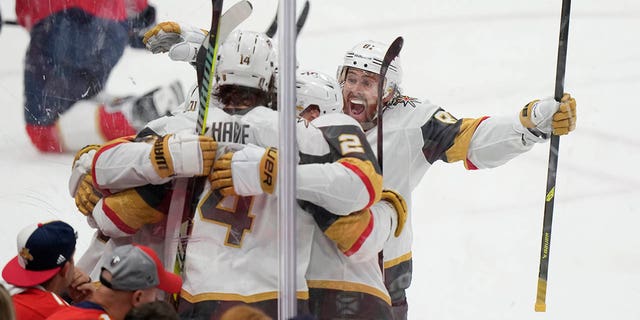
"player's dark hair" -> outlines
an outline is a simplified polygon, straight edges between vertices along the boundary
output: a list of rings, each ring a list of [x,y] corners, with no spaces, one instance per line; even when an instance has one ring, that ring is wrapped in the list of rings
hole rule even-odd
[[[214,95],[222,104],[226,106],[230,105],[235,106],[246,106],[250,107],[261,106],[267,106],[270,101],[270,94],[259,89],[233,85],[224,85],[218,87],[214,94]]]

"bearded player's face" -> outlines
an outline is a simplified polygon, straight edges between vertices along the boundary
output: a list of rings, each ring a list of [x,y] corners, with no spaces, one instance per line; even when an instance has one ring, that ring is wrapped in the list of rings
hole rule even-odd
[[[369,122],[376,118],[377,104],[378,94],[377,89],[380,76],[374,73],[354,68],[349,68],[346,75],[342,91],[344,101],[343,112],[349,115],[361,123]]]

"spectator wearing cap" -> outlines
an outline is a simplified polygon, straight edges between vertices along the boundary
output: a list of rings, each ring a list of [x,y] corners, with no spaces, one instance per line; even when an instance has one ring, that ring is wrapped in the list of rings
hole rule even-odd
[[[11,294],[17,319],[44,319],[53,313],[69,305],[60,296],[66,292],[75,301],[79,301],[86,297],[93,289],[88,276],[74,266],[73,255],[75,251],[77,235],[73,228],[67,223],[60,221],[52,221],[52,222],[30,225],[21,230],[17,238],[18,255],[8,262],[2,270],[2,276],[9,285],[8,289]]]
[[[123,245],[114,249],[109,260],[104,263],[101,268],[100,279],[101,284],[87,300],[67,307],[52,315],[47,319],[54,320],[81,319],[103,319],[122,320],[131,309],[140,305],[157,300],[156,287],[168,293],[179,293],[183,282],[180,277],[165,270],[156,253],[150,248],[140,245]]]

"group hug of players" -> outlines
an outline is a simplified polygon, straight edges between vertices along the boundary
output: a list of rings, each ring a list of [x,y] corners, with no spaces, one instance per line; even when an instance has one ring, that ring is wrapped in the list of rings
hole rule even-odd
[[[296,281],[299,314],[312,314],[321,319],[406,319],[408,307],[405,290],[410,286],[412,270],[412,192],[432,164],[439,160],[449,163],[460,161],[470,170],[496,167],[548,140],[551,134],[564,135],[576,128],[576,101],[567,93],[559,103],[551,98],[531,101],[512,115],[457,119],[439,106],[404,95],[400,89],[402,73],[399,57],[393,60],[384,78],[380,78],[380,65],[388,45],[375,41],[363,41],[348,50],[335,78],[301,65],[296,73],[296,106],[277,106],[277,59],[272,39],[259,32],[237,30],[221,41],[215,61],[215,87],[202,136],[195,133],[200,93],[194,87],[184,103],[166,116],[150,121],[134,136],[122,137],[100,145],[90,145],[76,153],[69,187],[79,209],[97,231],[90,248],[78,262],[95,280],[106,253],[124,243],[136,242],[151,246],[159,253],[165,252],[166,235],[174,230],[164,230],[176,179],[196,177],[204,182],[194,192],[193,221],[186,248],[178,310],[182,319],[217,319],[224,311],[237,304],[248,304],[277,319],[278,277],[277,211],[278,181],[278,108],[296,108],[298,164],[296,170]],[[189,45],[196,49],[205,35],[205,31],[173,22],[162,22],[146,33],[144,40],[152,52],[165,52]],[[378,95],[382,95],[384,177],[376,159],[378,136],[376,125]],[[194,51],[182,61],[195,62]],[[383,92],[378,92],[378,82],[383,81]]]

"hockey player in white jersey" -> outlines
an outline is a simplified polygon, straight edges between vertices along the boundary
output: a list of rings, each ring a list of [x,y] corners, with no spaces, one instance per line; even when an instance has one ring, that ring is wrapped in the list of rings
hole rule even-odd
[[[333,215],[323,208],[305,201],[300,202],[301,206],[312,214],[317,224],[311,254],[311,261],[306,275],[310,296],[309,301],[311,312],[320,319],[392,319],[390,298],[385,287],[378,256],[388,238],[399,235],[406,219],[406,205],[402,196],[390,190],[383,190],[382,199],[370,208],[344,216]],[[299,118],[298,125],[312,125],[330,118],[322,115],[342,112],[343,101],[340,86],[336,80],[322,73],[313,71],[299,71],[297,75],[297,100],[296,111]],[[303,148],[300,153],[300,163],[314,162],[314,155],[307,154]],[[333,134],[327,129],[326,135]],[[304,144],[305,140],[298,143]]]
[[[380,64],[389,45],[374,41],[365,41],[358,44],[346,53],[343,65],[339,68],[337,77],[343,88],[344,106],[343,111],[357,120],[364,128],[369,142],[376,151],[377,145],[376,117],[377,113],[377,81],[384,81],[383,104],[384,188],[392,188],[404,196],[411,211],[411,194],[430,166],[438,160],[449,162],[462,161],[465,167],[470,170],[496,167],[529,150],[537,143],[544,143],[552,133],[558,135],[567,134],[575,128],[576,114],[576,102],[566,93],[559,104],[551,98],[531,101],[519,113],[505,117],[456,118],[439,106],[401,94],[399,87],[402,75],[399,56],[393,60],[384,79],[380,79]],[[410,285],[412,269],[411,262],[411,248],[412,238],[411,215],[409,215],[406,226],[398,238],[390,237],[384,249],[385,282],[392,299],[395,319],[407,319],[407,308],[405,290]]]
[[[313,245],[323,249],[314,250],[322,254],[316,256],[317,263],[313,265],[321,266],[308,274],[310,281],[317,289],[311,288],[311,293],[318,293],[311,300],[314,313],[322,318],[351,316],[358,315],[364,318],[386,319],[390,298],[381,282],[377,261],[373,269],[370,261],[364,261],[380,249],[380,239],[386,239],[392,232],[386,223],[389,216],[398,217],[392,230],[401,230],[407,211],[402,209],[404,201],[398,193],[389,190],[383,194],[387,200],[376,205],[369,211],[336,219],[328,211],[316,210],[318,225],[325,234],[316,233],[318,240]],[[323,114],[335,112],[342,108],[342,101],[336,102],[336,94],[332,87],[336,81],[320,73],[303,71],[299,73],[297,87],[298,104],[297,108],[298,116],[306,120],[299,120],[299,124],[308,122]],[[155,52],[154,46],[161,43],[164,48],[173,48],[178,45],[185,46],[183,42],[193,42],[192,32],[202,32],[197,28],[172,22],[164,22],[159,24],[167,26],[162,32],[148,32],[145,36],[149,49]],[[187,55],[183,59],[169,50],[171,60],[193,62]],[[343,301],[351,300],[354,295],[359,302],[358,309]],[[365,228],[374,221],[378,221],[375,228]],[[323,212],[328,215],[324,218],[317,212]],[[352,271],[346,272],[334,272],[347,269]],[[193,48],[198,43],[189,43]],[[325,90],[319,90],[320,86],[325,86]],[[373,218],[377,215],[384,218]]]
[[[270,40],[258,33],[235,31],[220,47],[216,75],[218,88],[216,95],[223,107],[209,110],[206,136],[197,136],[191,133],[195,125],[196,112],[187,108],[185,112],[151,122],[134,141],[122,139],[102,147],[95,154],[92,170],[93,183],[104,196],[93,211],[93,218],[101,228],[125,235],[135,233],[142,225],[163,220],[162,210],[126,210],[133,205],[144,204],[150,195],[161,200],[154,202],[160,206],[167,197],[168,186],[174,177],[210,176],[199,196],[193,229],[188,246],[180,308],[184,319],[215,319],[230,306],[240,303],[253,304],[275,317],[277,313],[277,252],[275,219],[277,213],[275,191],[277,178],[271,183],[263,183],[260,174],[269,174],[276,178],[278,172],[260,172],[260,161],[277,161],[277,151],[270,146],[277,145],[277,117],[275,112],[259,105],[265,104],[272,71],[272,50]],[[342,114],[338,119],[299,128],[300,141],[310,141],[299,149],[324,161],[299,166],[297,172],[297,198],[321,206],[334,213],[343,215],[368,208],[380,198],[381,178],[373,154],[358,124]],[[298,255],[298,295],[301,312],[305,312],[308,295],[305,277],[315,225],[312,216],[300,209],[297,231]],[[226,143],[245,144],[245,148],[223,155],[218,154],[217,168],[209,174],[217,148],[222,151]],[[145,191],[152,186],[157,187],[154,192]],[[326,131],[338,134],[326,136]]]
[[[299,119],[303,119],[310,122],[322,115],[334,113],[341,113],[343,104],[342,98],[341,89],[336,80],[323,73],[310,70],[297,71],[296,82],[296,115]]]

